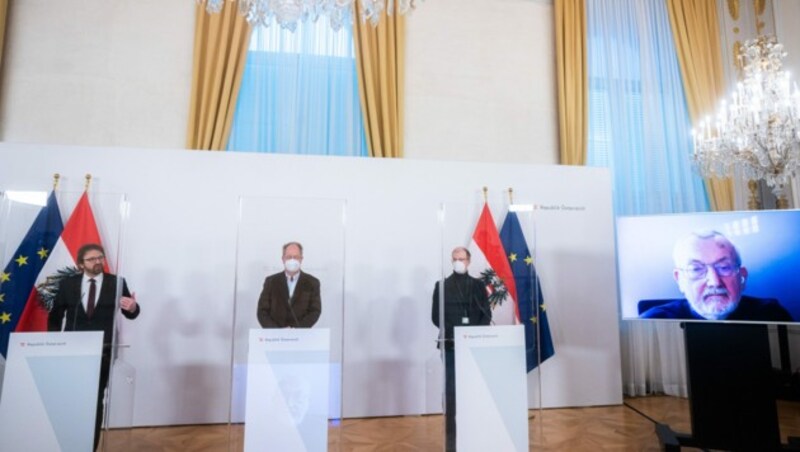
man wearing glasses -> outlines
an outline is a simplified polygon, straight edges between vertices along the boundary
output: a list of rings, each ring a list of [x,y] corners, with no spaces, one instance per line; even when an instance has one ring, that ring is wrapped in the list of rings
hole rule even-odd
[[[103,347],[94,441],[94,449],[98,446],[102,420],[104,395],[110,372],[112,334],[116,309],[117,276],[104,271],[105,256],[104,249],[99,244],[86,244],[79,249],[77,255],[77,264],[81,273],[61,279],[48,319],[48,331],[104,331]],[[135,297],[129,291],[123,279],[121,297],[119,301],[119,310],[127,319],[134,319],[139,315],[140,309]]]
[[[676,242],[673,252],[674,265],[673,276],[680,290],[686,298],[682,300],[675,300],[650,308],[641,314],[640,318],[669,319],[725,320],[736,321],[792,321],[790,314],[779,303],[776,299],[765,299],[742,295],[748,276],[748,269],[743,266],[738,250],[724,235],[715,231],[694,232]]]

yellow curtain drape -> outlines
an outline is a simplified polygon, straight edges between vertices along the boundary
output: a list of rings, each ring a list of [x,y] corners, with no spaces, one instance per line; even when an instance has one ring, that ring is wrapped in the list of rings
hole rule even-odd
[[[586,17],[584,0],[555,0],[555,29],[559,127],[560,153],[560,164],[585,165],[587,152],[588,130],[588,83]]]
[[[208,14],[200,4],[196,8],[196,16],[191,97],[187,135],[187,149],[223,150],[227,143],[245,64],[251,31],[251,27],[239,13],[236,3],[226,1],[221,14]]]
[[[667,5],[683,81],[692,122],[696,124],[703,118],[714,114],[714,110],[725,93],[724,76],[720,43],[718,18],[715,0],[668,0]],[[733,184],[731,179],[720,179],[712,178],[705,181],[712,208],[717,211],[733,210]]]
[[[8,10],[8,0],[0,0],[0,69],[2,69],[3,56],[4,52],[6,29],[7,18]]]
[[[403,157],[404,110],[405,35],[405,19],[401,14],[384,15],[376,28],[361,20],[361,3],[355,1],[353,34],[355,43],[357,69],[360,99],[367,144],[371,157]]]

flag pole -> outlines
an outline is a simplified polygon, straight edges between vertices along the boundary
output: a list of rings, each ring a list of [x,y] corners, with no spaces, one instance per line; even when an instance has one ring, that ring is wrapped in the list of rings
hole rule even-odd
[[[508,191],[509,201],[509,205],[513,205],[513,188],[509,186]]]
[[[88,192],[92,177],[90,173],[87,173],[85,176],[85,191],[87,191]]]
[[[486,203],[488,203],[488,187],[486,186],[484,186],[482,190],[483,191],[484,201]]]
[[[55,191],[58,187],[60,180],[60,174],[58,173],[54,173],[53,178],[53,191]]]

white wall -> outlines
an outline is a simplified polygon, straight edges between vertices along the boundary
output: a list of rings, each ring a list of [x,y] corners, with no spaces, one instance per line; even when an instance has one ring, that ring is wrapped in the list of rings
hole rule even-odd
[[[10,142],[162,148],[184,148],[188,112],[194,27],[194,0],[25,0],[11,4],[0,106],[0,140]],[[420,2],[407,23],[406,120],[406,157],[537,163],[556,163],[557,148],[552,15],[552,3],[544,0],[439,0]]]
[[[800,27],[797,27],[797,21],[800,16],[800,2],[793,0],[773,0],[773,9],[775,16],[775,25],[777,38],[784,46],[784,48],[788,55],[784,61],[785,68],[791,72],[793,80],[800,85]],[[795,176],[792,186],[793,206],[796,208],[800,207],[800,180]]]
[[[773,6],[776,34],[778,39],[784,46],[785,51],[788,53],[784,61],[785,68],[791,71],[793,80],[800,80],[800,27],[797,27],[797,21],[800,16],[800,2],[793,0],[773,0]]]
[[[468,244],[482,204],[481,186],[488,186],[496,223],[504,219],[507,196],[502,190],[513,186],[516,201],[540,206],[525,222],[541,281],[557,354],[528,376],[530,406],[584,406],[622,403],[613,223],[609,172],[597,168],[484,163],[215,153],[211,152],[42,146],[4,144],[0,146],[0,190],[49,190],[51,173],[62,173],[61,192],[81,192],[85,172],[94,176],[91,192],[96,201],[102,194],[127,193],[131,217],[124,227],[123,273],[142,305],[142,315],[133,322],[124,321],[125,360],[135,366],[137,378],[134,423],[142,425],[224,422],[228,415],[234,294],[243,295],[244,313],[254,320],[253,300],[266,273],[273,272],[279,264],[280,244],[294,238],[278,231],[293,230],[307,243],[304,264],[324,279],[323,286],[334,291],[325,306],[332,311],[337,304],[344,306],[343,407],[346,417],[431,413],[440,410],[441,363],[435,347],[436,329],[431,322],[432,289],[453,246]],[[264,207],[261,221],[263,235],[251,234],[237,272],[237,225],[240,195],[268,198],[265,205],[286,205],[286,198],[295,198],[294,210]],[[334,210],[303,209],[321,199],[346,201],[346,228],[342,254],[329,237],[341,224]],[[18,241],[0,230],[0,254],[12,253]],[[101,223],[118,213],[111,205],[94,202]],[[441,203],[446,203],[445,224],[439,223]],[[327,313],[329,325],[336,326],[335,316]]]
[[[191,0],[25,0],[10,3],[0,107],[0,140],[7,142],[46,143],[55,144],[182,148],[185,144],[191,77],[195,2]]]
[[[438,0],[421,2],[407,23],[406,128],[406,157],[535,163],[557,163],[557,116],[553,19],[553,7],[551,1],[513,0]]]

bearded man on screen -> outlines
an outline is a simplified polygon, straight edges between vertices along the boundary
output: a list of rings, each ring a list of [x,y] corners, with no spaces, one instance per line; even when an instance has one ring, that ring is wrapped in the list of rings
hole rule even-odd
[[[698,231],[678,240],[674,246],[673,255],[674,264],[673,277],[686,298],[682,300],[675,300],[651,308],[641,314],[641,318],[727,321],[760,321],[791,322],[792,318],[786,309],[774,298],[759,298],[743,295],[748,276],[748,269],[742,265],[742,260],[738,250],[728,238],[716,231]]]

